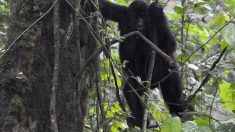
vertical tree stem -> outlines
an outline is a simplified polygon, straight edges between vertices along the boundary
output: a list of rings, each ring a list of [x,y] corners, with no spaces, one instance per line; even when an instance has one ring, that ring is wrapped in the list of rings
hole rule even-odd
[[[145,100],[144,102],[147,107],[148,105],[149,96],[150,92],[150,88],[152,79],[152,75],[154,67],[156,55],[156,51],[154,50],[152,50],[150,60],[148,67],[147,82],[146,90],[145,95]],[[143,121],[142,125],[141,132],[146,132],[147,125],[148,115],[148,109],[146,108],[144,108],[144,114]],[[154,31],[153,38],[153,42],[156,46],[157,44],[156,31]]]
[[[51,93],[50,108],[50,113],[51,127],[51,131],[54,132],[58,132],[58,128],[56,112],[56,101],[58,85],[58,81],[59,67],[60,47],[60,32],[59,34],[60,17],[59,10],[60,0],[56,0],[57,3],[55,4],[54,9],[54,36],[55,48],[54,65],[53,80],[53,84]]]

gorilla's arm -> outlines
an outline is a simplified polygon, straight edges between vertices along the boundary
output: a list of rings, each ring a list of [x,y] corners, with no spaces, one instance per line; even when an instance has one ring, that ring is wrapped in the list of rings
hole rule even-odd
[[[156,29],[153,31],[152,32],[153,35],[155,31],[157,36],[156,35],[158,46],[161,50],[162,50],[167,54],[169,55],[173,53],[176,49],[176,40],[170,29],[168,25],[168,22],[163,11],[163,7],[156,2],[155,2],[151,4],[150,7],[149,11],[150,19],[151,26]]]
[[[122,18],[123,20],[123,16],[126,15],[127,11],[127,7],[115,4],[112,3],[104,0],[99,0],[99,7],[102,14],[104,18],[115,21],[117,21],[117,22],[121,20]]]

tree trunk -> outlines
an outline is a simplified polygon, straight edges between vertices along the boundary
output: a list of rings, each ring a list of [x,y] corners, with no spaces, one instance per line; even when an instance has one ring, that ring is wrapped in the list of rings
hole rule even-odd
[[[14,131],[25,132],[30,131],[45,132],[50,131],[50,101],[54,63],[54,49],[53,20],[53,8],[50,10],[55,0],[42,1],[34,0],[26,0],[22,1],[16,0],[10,0],[10,20],[8,34],[8,44],[9,48],[1,59],[0,64],[0,131],[4,131],[9,132]],[[89,27],[95,26],[88,26],[92,21],[93,25],[96,21],[94,17],[84,16],[89,18],[86,23],[81,17],[82,14],[89,14],[88,10],[78,9],[83,6],[83,0],[71,1],[70,5],[64,0],[62,0],[60,8],[60,39],[61,45],[60,50],[59,77],[59,81],[57,94],[56,107],[57,120],[59,131],[64,132],[66,131],[79,132],[83,131],[84,125],[84,118],[86,114],[87,102],[88,96],[94,80],[94,74],[97,69],[97,59],[83,71],[78,79],[77,74],[86,60],[97,48],[94,38],[91,34]],[[43,17],[31,27],[27,29],[30,25],[40,18],[42,15]],[[23,31],[25,31],[21,37],[14,41]],[[76,10],[81,12],[76,13]],[[13,42],[14,44],[10,46]]]

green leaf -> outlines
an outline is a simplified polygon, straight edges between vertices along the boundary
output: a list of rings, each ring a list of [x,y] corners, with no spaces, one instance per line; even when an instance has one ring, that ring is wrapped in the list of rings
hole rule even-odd
[[[197,124],[196,123],[192,121],[187,121],[189,122],[184,123],[183,128],[183,132],[188,132],[186,131],[191,132],[192,132],[197,129]]]
[[[223,13],[219,12],[220,13],[215,14],[213,20],[214,18],[214,24],[215,22],[216,26],[220,27],[225,23],[226,19],[226,18]]]
[[[111,126],[111,131],[114,132],[118,132],[118,128],[114,125]]]
[[[151,102],[148,103],[148,107],[150,112],[151,112],[154,119],[155,120],[159,120],[157,121],[168,119],[166,118],[170,118],[168,117],[171,115],[165,114],[169,112],[167,110],[169,109],[164,109],[164,104],[165,106],[164,102],[160,101],[158,101],[158,104],[154,104]]]
[[[110,118],[114,116],[114,113],[111,111],[107,111],[106,114],[107,118]]]
[[[219,85],[220,91],[220,96],[226,108],[230,109],[231,110],[235,110],[235,97],[234,99],[235,95],[235,85],[234,83],[230,83],[223,81],[222,84]]]
[[[221,52],[224,48],[229,46],[227,42],[223,39],[223,40],[220,46],[220,47]]]
[[[163,123],[161,130],[161,132],[181,132],[181,122],[180,118],[176,116],[177,117],[170,117],[166,119]]]
[[[235,6],[235,0],[226,0],[225,5],[231,6]]]
[[[197,126],[209,126],[209,120],[207,116],[207,118],[203,117],[197,117],[193,120],[199,125]]]
[[[197,13],[201,14],[205,14],[209,12],[211,9],[209,5],[207,4],[203,4],[205,5],[202,5],[198,6],[200,5],[195,5],[194,11]]]
[[[183,7],[183,12],[184,14],[188,11],[189,7],[188,5],[187,5]]]
[[[176,6],[173,8],[176,13],[179,14],[183,14],[183,10],[182,7],[178,6]]]
[[[176,13],[179,14],[184,14],[188,11],[189,7],[188,5],[183,6],[185,7],[177,6],[176,6],[173,8]]]
[[[235,13],[235,9],[234,11],[235,5],[235,0],[226,0],[224,4],[225,6],[226,4],[227,9],[230,13],[234,15]]]
[[[183,53],[177,56],[177,60],[181,63],[184,63],[189,56],[189,54],[185,53]]]
[[[119,132],[120,130],[124,131],[125,129],[123,123],[120,122],[115,120],[112,124],[111,127],[111,132]]]
[[[227,25],[222,31],[222,33],[223,37],[228,44],[233,48],[235,49],[235,36],[234,38],[235,34],[235,24],[231,23]]]
[[[212,132],[209,127],[205,126],[198,127],[196,123],[192,121],[186,121],[188,122],[184,123],[182,131],[185,132]]]
[[[199,40],[204,43],[204,42],[208,40],[209,36],[209,34],[207,30],[205,29],[207,28],[202,28],[201,26],[197,25],[190,25],[189,30],[188,30],[191,35],[195,36]]]

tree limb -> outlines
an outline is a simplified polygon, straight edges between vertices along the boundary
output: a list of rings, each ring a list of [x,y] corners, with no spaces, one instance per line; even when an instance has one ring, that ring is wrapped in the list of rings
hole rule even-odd
[[[219,62],[227,49],[227,47],[225,47],[220,54],[218,58],[213,64],[208,73],[198,88],[195,92],[193,92],[195,93],[188,97],[188,98],[185,105],[186,105],[187,108],[187,105],[191,103],[191,102],[195,97],[198,92],[201,91],[203,86],[205,86],[210,79],[211,75],[210,72],[212,72],[215,68],[216,66]]]
[[[134,35],[139,35],[146,43],[147,44],[160,55],[170,63],[168,64],[173,64],[174,62],[170,56],[169,56],[160,49],[153,43],[140,32],[138,31],[135,31],[131,32],[122,36],[125,40],[126,39]],[[84,65],[83,65],[75,78],[75,79],[79,79],[81,74],[87,66],[90,63],[103,51],[103,47],[101,47],[97,49],[87,60]],[[104,45],[104,47],[107,47],[116,43],[116,42],[120,42],[120,40],[113,40],[108,44]]]

